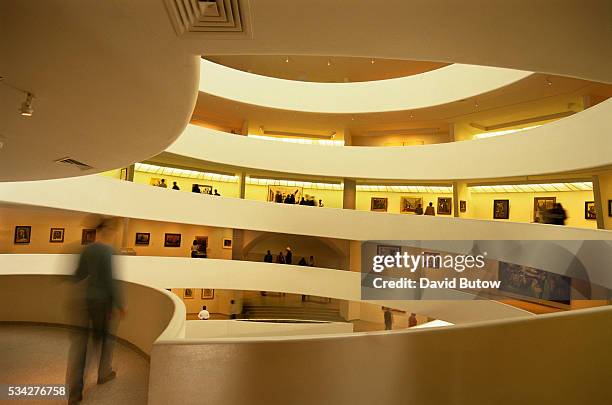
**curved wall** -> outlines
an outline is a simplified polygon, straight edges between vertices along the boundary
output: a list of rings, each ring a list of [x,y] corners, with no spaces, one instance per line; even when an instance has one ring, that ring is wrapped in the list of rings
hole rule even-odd
[[[207,402],[227,405],[250,404],[371,404],[400,405],[411,403],[427,405],[450,404],[605,404],[612,398],[612,386],[609,382],[609,370],[612,363],[612,352],[609,348],[612,333],[612,306],[600,308],[459,326],[400,331],[391,333],[373,333],[315,338],[251,339],[185,342],[159,342],[154,345],[151,366],[149,401],[152,405],[174,403],[178,397],[183,404],[198,404],[205,386]],[[226,377],[238,372],[241,377],[238,390],[235,382]]]
[[[510,84],[527,77],[533,73],[507,69],[455,64],[431,71],[407,77],[367,82],[341,83],[321,83],[286,80],[249,73],[202,59],[200,67],[200,91],[223,98],[264,107],[314,113],[366,113],[409,110],[424,108],[457,101],[491,91]]]
[[[525,240],[612,239],[612,231],[564,227],[540,224],[517,223],[436,216],[436,217],[384,213],[280,204],[232,198],[223,198],[191,193],[185,193],[97,176],[88,176],[76,178],[30,182],[0,183],[0,202],[47,207],[122,217],[229,228],[354,240]]]
[[[20,266],[18,274],[11,274],[15,264],[8,257],[0,257],[2,272],[0,276],[0,295],[2,303],[0,307],[0,321],[48,323],[74,326],[79,324],[74,308],[82,292],[80,287],[71,282],[67,274],[71,267],[65,267],[42,275],[38,263],[47,268],[65,260],[55,260],[47,254],[41,257],[30,257],[28,261],[18,260]],[[158,338],[175,339],[184,337],[185,309],[183,303],[173,294],[130,282],[119,282],[127,309],[125,318],[118,323],[115,335],[129,342],[150,356],[153,344]]]
[[[612,131],[612,98],[579,113],[539,127],[507,135],[485,139],[409,147],[334,147],[274,142],[229,134],[189,124],[182,136],[165,151],[175,154],[214,163],[259,170],[314,176],[341,178],[398,180],[421,180],[482,179],[549,174],[581,170],[612,165],[612,139],[609,135]],[[299,159],[270,159],[269,156],[299,156]]]
[[[435,61],[504,67],[583,78],[597,81],[612,82],[612,46],[609,42],[612,8],[607,0],[593,0],[586,4],[572,0],[557,0],[552,8],[548,2],[522,0],[518,5],[514,2],[498,2],[484,6],[482,0],[466,0],[459,2],[440,2],[389,0],[384,7],[373,8],[371,0],[353,0],[348,4],[341,1],[312,0],[304,3],[279,0],[270,0],[263,2],[251,1],[248,8],[254,29],[245,36],[235,35],[230,42],[226,37],[216,38],[209,36],[199,41],[184,35],[183,41],[194,53],[212,55],[279,55],[279,59],[292,55],[354,56],[361,57]]]

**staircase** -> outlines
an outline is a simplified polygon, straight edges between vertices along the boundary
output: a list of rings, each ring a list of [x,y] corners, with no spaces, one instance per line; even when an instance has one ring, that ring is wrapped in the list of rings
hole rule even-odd
[[[243,306],[243,314],[244,318],[253,319],[285,319],[308,320],[312,320],[336,322],[347,322],[340,316],[339,309],[326,306],[295,306],[273,305],[251,305],[246,302]]]

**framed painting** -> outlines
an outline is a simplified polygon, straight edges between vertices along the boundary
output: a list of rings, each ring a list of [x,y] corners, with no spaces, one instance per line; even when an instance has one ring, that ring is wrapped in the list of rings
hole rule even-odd
[[[214,289],[202,289],[201,292],[201,299],[211,300],[214,299]]]
[[[399,246],[387,245],[377,245],[377,255],[380,256],[394,256],[398,253],[401,253],[401,247]]]
[[[15,228],[14,239],[14,244],[29,244],[31,239],[31,226],[16,226]]]
[[[150,243],[150,233],[136,233],[135,240],[135,245],[144,246],[148,246]]]
[[[450,215],[452,211],[452,198],[450,197],[438,197],[437,204],[437,214],[440,215]]]
[[[181,245],[181,234],[173,233],[165,233],[164,243],[164,247],[180,247]]]
[[[586,201],[585,204],[585,219],[590,220],[596,220],[596,215],[595,202],[593,201]]]
[[[96,241],[96,229],[83,229],[82,232],[82,237],[81,244],[84,245],[90,244]]]
[[[423,201],[421,197],[400,197],[400,213],[415,213],[418,207],[422,207],[422,203]]]
[[[371,211],[380,212],[387,212],[388,202],[388,198],[384,197],[385,198],[377,197],[371,197]]]
[[[464,200],[460,200],[459,204],[459,208],[460,212],[466,212],[467,208],[467,202]]]
[[[534,222],[539,223],[544,223],[544,216],[546,211],[553,208],[556,202],[556,197],[534,197]]]
[[[52,243],[63,243],[64,241],[65,228],[50,228],[50,233],[49,242]]]
[[[223,238],[222,245],[223,248],[226,249],[231,249],[232,247],[232,239],[228,238]]]
[[[612,200],[608,200],[608,216],[611,217],[612,217]]]
[[[498,200],[494,200],[493,205],[493,218],[496,219],[509,219],[509,200],[507,199],[503,199]]]
[[[189,288],[187,288],[183,290],[183,298],[186,299],[192,299],[194,298],[193,293],[193,289]]]
[[[268,186],[267,201],[270,202],[282,203],[291,204],[300,204],[301,199],[304,195],[303,191],[303,187],[289,186]]]

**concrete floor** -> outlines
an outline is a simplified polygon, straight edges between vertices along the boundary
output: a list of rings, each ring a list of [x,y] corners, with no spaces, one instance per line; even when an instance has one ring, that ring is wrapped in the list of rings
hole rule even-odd
[[[60,327],[25,325],[16,325],[0,324],[0,383],[7,384],[65,384],[68,352],[70,345],[70,329]],[[117,378],[103,385],[97,385],[97,357],[88,352],[83,404],[108,404],[119,405],[128,404],[147,404],[149,363],[144,356],[127,346],[117,342],[114,352],[113,367],[117,373]],[[35,400],[23,401],[28,404],[65,404],[67,401]],[[14,404],[22,401],[0,401],[0,403]]]

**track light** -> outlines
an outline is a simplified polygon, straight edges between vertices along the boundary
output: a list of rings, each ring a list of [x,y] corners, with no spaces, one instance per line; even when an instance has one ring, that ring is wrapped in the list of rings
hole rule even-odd
[[[546,80],[548,86],[552,86],[552,83],[550,79],[548,77]]]
[[[332,62],[331,64],[331,60],[328,59],[327,64],[327,66],[331,66]]]
[[[33,95],[27,91],[26,95],[26,99],[21,105],[21,109],[20,107],[19,111],[22,116],[28,117],[32,116],[34,111],[32,107],[32,103]]]
[[[371,64],[373,64],[375,63],[375,59],[371,59],[370,63],[371,61]]]
[[[291,62],[290,61],[289,57],[286,57],[285,62],[287,63]]]

